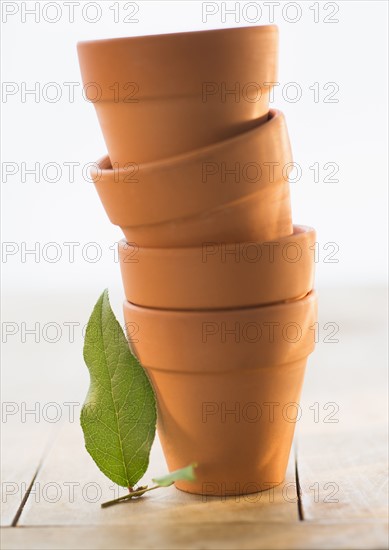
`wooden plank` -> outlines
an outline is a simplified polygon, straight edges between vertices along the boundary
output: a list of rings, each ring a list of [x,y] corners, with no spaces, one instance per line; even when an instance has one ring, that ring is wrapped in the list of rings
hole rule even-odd
[[[312,435],[299,441],[298,468],[303,494],[303,512],[305,520],[335,521],[339,522],[355,520],[385,520],[388,516],[387,467],[387,444],[384,430],[376,430],[369,433],[360,432],[339,434],[328,437],[321,434]]]
[[[302,504],[304,518],[309,520],[346,522],[356,520],[360,521],[387,517],[387,410],[386,307],[385,292],[365,290],[357,297],[355,292],[346,290],[340,300],[327,299],[323,304],[319,326],[323,328],[326,322],[332,321],[339,325],[338,342],[330,343],[324,341],[323,334],[317,350],[310,360],[302,403],[303,416],[298,428],[297,462],[300,481],[303,493]]]
[[[44,296],[19,289],[17,293],[8,292],[1,303],[2,327],[2,357],[1,462],[1,525],[8,525],[12,522],[53,436],[59,430],[61,421],[68,419],[70,408],[65,406],[66,402],[80,403],[83,396],[80,390],[80,384],[74,384],[75,375],[87,384],[88,374],[82,363],[82,333],[81,329],[87,318],[87,303],[83,302],[81,307],[76,304],[80,302],[79,297],[63,296],[57,292],[53,294],[48,293]],[[74,339],[69,337],[65,323],[71,319],[78,323],[78,329],[74,329]],[[61,336],[58,341],[53,342],[53,333],[44,329],[52,324],[59,327]],[[79,405],[73,413],[77,416],[80,409]],[[59,410],[59,417],[57,422],[56,415]]]
[[[19,525],[28,526],[51,525],[143,525],[185,522],[197,525],[223,521],[227,523],[244,519],[248,523],[289,521],[298,521],[297,496],[294,475],[294,459],[292,455],[285,483],[269,491],[252,495],[226,498],[216,497],[205,497],[184,493],[172,487],[155,491],[137,501],[128,502],[102,510],[100,504],[117,496],[116,485],[114,492],[113,485],[98,469],[84,448],[82,432],[78,424],[69,424],[55,444],[35,482],[33,490],[20,519]],[[149,482],[152,477],[163,474],[167,471],[159,443],[156,441],[153,448],[149,470],[144,481]],[[73,486],[73,493],[69,492]],[[123,489],[120,494],[125,494]]]
[[[274,522],[266,523],[262,522],[254,523],[241,522],[227,523],[219,520],[212,523],[162,523],[158,521],[151,523],[146,530],[144,525],[71,527],[20,527],[3,529],[1,536],[1,547],[5,550],[72,550],[79,548],[86,550],[141,550],[145,549],[166,550],[186,549],[191,550],[234,550],[238,548],[242,550],[321,550],[329,549],[346,550],[387,550],[387,526],[379,522],[332,524],[323,524],[304,522],[294,523]]]
[[[22,423],[17,418],[2,418],[1,435],[1,484],[0,489],[1,507],[1,525],[11,525],[16,516],[37,471],[52,438],[53,426],[37,423],[28,424]]]

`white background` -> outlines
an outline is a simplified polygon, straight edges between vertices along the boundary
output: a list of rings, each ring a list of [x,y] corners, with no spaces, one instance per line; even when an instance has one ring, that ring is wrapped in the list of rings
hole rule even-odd
[[[3,288],[9,292],[52,290],[75,292],[86,288],[97,296],[105,286],[121,296],[119,266],[115,263],[114,242],[121,238],[121,230],[111,225],[93,187],[82,175],[82,167],[103,155],[106,151],[93,106],[82,98],[76,46],[78,40],[207,29],[270,23],[269,8],[262,2],[241,2],[233,13],[223,15],[223,8],[232,9],[236,2],[138,2],[139,11],[131,17],[130,3],[109,1],[99,2],[74,2],[74,23],[64,2],[40,2],[36,14],[27,14],[24,9],[34,9],[35,2],[2,2],[2,73],[3,83],[2,124],[2,221],[3,255]],[[302,169],[302,178],[291,185],[294,222],[314,226],[317,230],[320,254],[317,269],[317,287],[384,284],[386,277],[386,232],[387,212],[386,131],[387,3],[370,1],[274,3],[274,21],[280,28],[279,85],[275,92],[274,105],[285,112],[295,159]],[[62,176],[58,182],[45,181],[46,163],[58,163]],[[324,182],[326,162],[335,162],[339,167],[338,182]],[[303,94],[298,102],[289,101],[285,95],[289,90],[291,99],[296,91],[286,85],[295,81]],[[340,90],[333,96],[337,104],[323,101],[334,88],[324,86],[333,81]],[[337,263],[323,261],[334,248],[325,245],[333,241],[340,250],[333,256]],[[44,248],[48,242],[58,243],[61,256],[57,262],[49,262],[59,250]],[[22,180],[24,168],[31,169],[38,163],[38,183],[30,173]],[[319,162],[321,181],[315,184],[313,170],[308,168]],[[75,249],[74,262],[69,262],[69,247],[66,242],[80,243]],[[68,162],[78,163],[73,182],[69,180]],[[314,91],[309,89],[315,82],[319,83],[319,102],[314,102]],[[75,85],[74,101],[69,101],[68,82]],[[37,97],[23,92],[40,86]],[[38,253],[24,256],[23,251],[35,247]],[[96,250],[101,252],[101,260],[93,262]],[[49,178],[55,179],[55,171],[48,171]],[[126,16],[139,22],[123,22]],[[98,248],[87,246],[91,242],[98,242]],[[206,17],[205,10],[218,12]],[[54,102],[58,89],[62,95]],[[44,85],[55,82],[57,87]]]

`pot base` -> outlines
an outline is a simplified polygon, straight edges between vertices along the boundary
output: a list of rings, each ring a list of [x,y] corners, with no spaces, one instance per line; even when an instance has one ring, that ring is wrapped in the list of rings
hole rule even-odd
[[[232,484],[217,484],[213,482],[206,482],[200,485],[195,482],[176,482],[175,487],[180,491],[190,494],[194,494],[209,497],[228,497],[260,493],[273,488],[281,484],[284,480],[284,477],[281,481],[265,483],[258,483],[248,482],[242,486],[239,483],[236,489],[232,489]]]

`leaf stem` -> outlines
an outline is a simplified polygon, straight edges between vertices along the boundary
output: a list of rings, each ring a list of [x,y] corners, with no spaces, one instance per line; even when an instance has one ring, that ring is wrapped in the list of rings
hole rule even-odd
[[[148,488],[141,488],[138,490],[134,490],[128,494],[120,497],[116,499],[102,503],[100,507],[104,508],[117,504],[123,501],[129,500],[135,497],[140,497],[147,492],[157,489],[161,487],[160,485],[155,485],[155,486]]]

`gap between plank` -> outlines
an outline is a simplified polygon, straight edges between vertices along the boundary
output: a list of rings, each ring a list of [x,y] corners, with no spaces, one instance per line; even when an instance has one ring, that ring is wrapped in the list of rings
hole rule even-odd
[[[62,428],[61,425],[55,434],[54,432],[48,439],[45,446],[44,446],[42,455],[35,472],[29,485],[17,510],[10,526],[11,528],[16,527],[29,497],[37,477],[41,470],[46,457],[50,451],[58,435]]]
[[[296,485],[297,499],[298,515],[299,521],[305,521],[304,514],[302,498],[302,492],[300,482],[299,472],[298,465],[298,448],[297,441],[296,441],[294,446],[295,450],[295,479]]]

